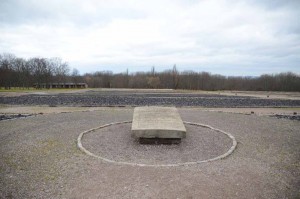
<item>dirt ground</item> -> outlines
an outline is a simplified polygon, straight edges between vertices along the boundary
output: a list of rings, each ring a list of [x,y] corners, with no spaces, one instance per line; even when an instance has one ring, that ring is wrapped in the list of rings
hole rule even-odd
[[[86,89],[57,89],[35,90],[27,90],[15,92],[10,92],[0,91],[0,97],[6,97],[4,96],[12,97],[33,94],[40,95],[59,94],[82,93],[91,91],[104,92],[123,92],[152,93],[150,92],[157,93],[183,93],[206,94],[216,94],[232,96],[242,96],[253,97],[273,99],[281,99],[300,100],[300,92],[292,92],[258,91],[204,91],[183,90],[163,89],[120,89],[108,88],[110,89],[102,88],[90,88]]]
[[[118,107],[67,107],[59,106],[61,107],[38,106],[6,105],[2,105],[0,108],[0,114],[44,114],[61,113],[84,112],[98,111],[113,110],[118,109]],[[220,112],[229,113],[244,114],[248,115],[251,114],[259,116],[263,116],[282,115],[289,115],[300,114],[300,107],[292,107],[272,108],[208,108],[194,107],[189,109],[208,112]]]
[[[0,121],[0,198],[300,198],[300,146],[299,121],[294,121],[269,117],[268,113],[283,112],[289,114],[300,109],[230,109],[178,108],[183,121],[207,124],[230,133],[235,137],[238,143],[236,150],[227,158],[211,162],[188,166],[168,167],[143,167],[109,163],[92,157],[80,151],[77,147],[77,139],[79,134],[84,131],[107,123],[132,120],[133,108],[67,107],[23,107],[1,106],[0,113],[45,113],[29,117],[11,120]],[[99,145],[109,147],[109,139],[103,144],[104,140],[99,140]],[[206,150],[214,149],[214,144],[202,148]],[[125,153],[130,160],[134,154]],[[118,131],[123,132],[122,128],[130,127],[118,127]],[[108,149],[114,150],[118,147],[114,146]],[[177,157],[178,162],[184,160]],[[250,115],[250,110],[255,113]]]

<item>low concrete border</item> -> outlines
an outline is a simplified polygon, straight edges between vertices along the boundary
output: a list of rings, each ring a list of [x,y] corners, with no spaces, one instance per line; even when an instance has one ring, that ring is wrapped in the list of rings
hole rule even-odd
[[[183,166],[192,165],[214,161],[225,158],[226,157],[230,155],[235,149],[237,145],[237,142],[234,136],[229,133],[226,132],[208,125],[197,123],[183,121],[186,124],[208,128],[226,135],[231,139],[232,139],[232,145],[230,149],[225,153],[221,155],[214,158],[199,161],[189,162],[174,164],[148,164],[134,163],[128,162],[116,161],[109,159],[96,155],[84,148],[81,141],[84,135],[95,131],[99,129],[114,125],[129,123],[132,123],[132,121],[124,121],[122,122],[118,122],[106,124],[98,127],[87,130],[79,134],[78,138],[77,139],[77,145],[80,150],[88,155],[109,163],[120,164],[125,165],[147,167],[168,167]]]

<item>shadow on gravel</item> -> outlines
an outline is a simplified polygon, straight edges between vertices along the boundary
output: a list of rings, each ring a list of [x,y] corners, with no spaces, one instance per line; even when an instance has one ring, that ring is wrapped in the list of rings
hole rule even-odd
[[[286,119],[300,121],[300,115],[283,115],[275,114],[277,115],[273,115],[269,117],[275,117],[279,119]]]
[[[22,118],[28,117],[34,115],[32,114],[0,114],[0,121],[4,120],[8,120]]]

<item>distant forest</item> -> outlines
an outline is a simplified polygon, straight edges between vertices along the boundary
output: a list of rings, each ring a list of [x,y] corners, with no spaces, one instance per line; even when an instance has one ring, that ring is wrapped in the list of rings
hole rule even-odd
[[[231,90],[254,91],[300,91],[300,75],[290,72],[275,74],[265,74],[258,77],[245,77],[227,76],[212,74],[205,72],[184,71],[182,72],[178,71],[175,64],[170,70],[160,72],[156,72],[153,66],[149,72],[141,72],[129,73],[128,70],[123,73],[119,73],[115,74],[109,71],[102,71],[80,75],[77,69],[70,70],[68,63],[59,58],[42,58],[36,57],[28,59],[20,58],[8,53],[0,54],[0,89],[11,89],[12,87],[29,88],[35,84],[64,83],[70,82],[75,83],[87,83],[89,87],[96,88],[150,88],[173,89],[206,90]]]

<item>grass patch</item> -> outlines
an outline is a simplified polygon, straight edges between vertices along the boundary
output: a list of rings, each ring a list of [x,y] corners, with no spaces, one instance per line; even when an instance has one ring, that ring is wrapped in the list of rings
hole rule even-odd
[[[11,87],[11,89],[6,89],[2,87],[0,87],[0,92],[27,92],[34,91],[38,90],[32,87],[28,88],[29,89],[25,88],[15,87]]]

